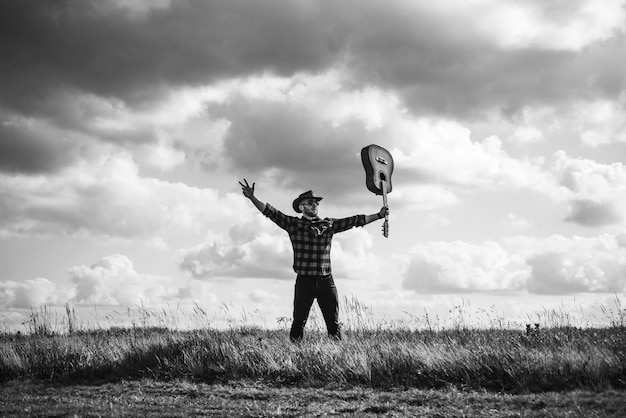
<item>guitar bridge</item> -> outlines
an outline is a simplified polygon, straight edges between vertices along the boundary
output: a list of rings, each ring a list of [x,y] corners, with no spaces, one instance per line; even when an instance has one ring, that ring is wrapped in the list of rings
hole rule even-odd
[[[377,156],[376,158],[376,162],[377,161],[382,164],[387,165],[388,165],[388,163],[383,157],[379,156]]]

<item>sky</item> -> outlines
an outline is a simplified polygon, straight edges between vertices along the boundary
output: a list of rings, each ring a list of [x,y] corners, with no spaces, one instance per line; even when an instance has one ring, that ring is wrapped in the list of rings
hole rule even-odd
[[[547,321],[551,313],[578,326],[604,324],[624,313],[626,290],[626,2],[622,0],[444,0],[440,1],[374,0],[109,0],[4,0],[0,6],[0,320],[8,327],[21,327],[33,309],[73,307],[87,324],[111,321],[138,307],[184,321],[200,310],[214,320],[248,321],[272,328],[291,315],[294,279],[291,247],[287,234],[266,218],[241,194],[240,180],[254,181],[258,198],[293,216],[292,199],[308,189],[323,197],[319,215],[337,218],[379,212],[383,199],[367,190],[359,150],[374,143],[389,150],[394,158],[388,239],[381,235],[380,222],[335,235],[331,261],[346,321],[356,312],[345,307],[355,301],[379,322],[419,323],[425,319],[445,326],[461,319],[476,323]]]

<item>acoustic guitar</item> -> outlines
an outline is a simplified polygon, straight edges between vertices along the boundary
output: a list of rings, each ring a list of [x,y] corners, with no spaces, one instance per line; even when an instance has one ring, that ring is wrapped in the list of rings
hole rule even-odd
[[[383,205],[388,208],[387,199],[387,193],[392,192],[392,185],[391,178],[394,167],[393,159],[389,151],[378,145],[372,144],[361,149],[361,158],[366,174],[366,185],[369,191],[377,195],[383,195]],[[388,237],[389,224],[387,213],[382,228],[384,237]]]

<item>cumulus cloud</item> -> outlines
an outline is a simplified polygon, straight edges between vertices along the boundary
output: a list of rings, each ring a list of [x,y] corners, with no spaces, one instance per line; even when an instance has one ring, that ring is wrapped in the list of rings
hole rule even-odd
[[[235,213],[234,208],[242,209],[245,202],[231,194],[221,199],[213,189],[199,189],[179,183],[171,183],[139,175],[138,167],[128,155],[119,153],[101,157],[90,164],[85,162],[65,169],[57,175],[45,177],[0,175],[0,195],[2,195],[0,229],[3,235],[89,235],[158,240],[164,230],[175,228],[207,228],[207,223],[217,218],[228,219]],[[208,217],[207,208],[212,208],[212,214]]]
[[[140,304],[162,303],[177,296],[182,286],[177,285],[176,280],[172,278],[147,275],[139,273],[134,269],[133,264],[129,258],[123,255],[116,254],[108,256],[89,266],[74,266],[69,271],[70,277],[75,286],[76,293],[73,299],[76,304],[97,304],[130,306]]]
[[[195,278],[241,277],[286,279],[293,277],[291,266],[293,262],[291,245],[285,232],[277,228],[272,228],[273,223],[257,215],[255,220],[235,224],[230,228],[228,237],[211,236],[203,243],[195,247],[182,251],[179,263],[181,269]]]
[[[580,102],[575,105],[575,112],[574,116],[578,122],[576,123],[580,136],[580,140],[585,144],[594,147],[614,143],[626,143],[626,96],[622,95],[616,100],[599,100],[584,102]]]
[[[413,247],[410,251],[410,259],[403,284],[405,288],[427,293],[487,292],[501,290],[519,290],[523,288],[525,280],[529,273],[529,268],[522,257],[510,254],[497,243],[490,242],[480,245],[476,245],[460,242],[447,243],[443,242],[432,242]]]
[[[486,37],[504,48],[523,48],[534,47],[542,49],[567,50],[578,50],[593,43],[606,40],[623,30],[624,9],[622,0],[616,0],[600,3],[590,0],[581,0],[564,3],[549,3],[541,1],[527,2],[480,0],[469,2],[458,2],[464,16]]]
[[[95,304],[108,305],[131,306],[139,304],[162,304],[172,300],[189,299],[203,297],[205,301],[212,294],[199,286],[187,281],[169,277],[143,274],[136,271],[131,260],[124,255],[114,254],[103,258],[92,265],[75,266],[69,269],[70,284],[60,284],[44,278],[29,279],[22,282],[9,281],[0,283],[0,305],[4,308],[35,308],[42,305],[58,305],[71,302],[77,305],[91,305]],[[208,300],[216,300],[213,295]]]
[[[542,171],[542,160],[519,160],[512,157],[504,150],[502,141],[497,136],[490,136],[481,141],[471,140],[469,129],[453,121],[421,119],[415,122],[412,137],[416,139],[406,146],[409,150],[394,149],[394,157],[405,176],[421,179],[426,182],[440,183],[489,189],[500,188],[526,188],[534,190],[547,191],[554,188],[550,178]]]
[[[161,135],[157,143],[143,146],[140,151],[138,158],[144,165],[154,167],[164,171],[173,169],[184,162],[186,158],[185,152],[172,146],[172,141],[163,135]]]
[[[34,174],[55,173],[82,158],[94,158],[105,149],[123,149],[144,165],[164,170],[173,169],[187,160],[186,151],[195,152],[200,148],[210,153],[212,143],[221,140],[224,121],[208,119],[204,112],[204,103],[208,101],[219,101],[224,94],[212,88],[189,88],[169,92],[153,103],[136,108],[127,105],[118,99],[101,97],[93,94],[70,91],[58,92],[37,102],[41,115],[37,117],[24,116],[13,112],[0,110],[0,171]]]
[[[71,296],[71,290],[59,286],[46,278],[36,278],[18,282],[12,281],[0,282],[0,307],[7,308],[19,308],[23,309],[30,308],[34,308],[44,304],[57,304],[67,302]]]
[[[619,293],[625,291],[626,281],[626,248],[624,244],[624,236],[606,235],[590,238],[574,237],[570,239],[562,237],[552,237],[547,249],[528,258],[528,263],[532,269],[531,276],[527,286],[529,291],[534,293],[553,294],[584,292],[604,292]]]
[[[362,169],[358,154],[362,146],[381,141],[385,134],[380,117],[397,111],[392,97],[386,97],[382,92],[373,90],[363,91],[344,90],[340,84],[341,74],[335,71],[322,76],[313,77],[303,76],[288,80],[266,77],[250,80],[232,93],[226,102],[207,105],[207,112],[214,117],[229,120],[229,126],[224,139],[224,152],[234,168],[251,173],[271,173],[276,182],[287,188],[300,191],[313,188],[328,196],[345,197],[356,181],[362,182]],[[334,185],[323,191],[315,185]],[[357,107],[353,106],[357,102],[361,104]]]
[[[522,237],[508,239],[501,243],[489,242],[474,244],[462,242],[429,242],[415,246],[410,250],[408,264],[404,274],[403,287],[423,293],[451,293],[525,290],[535,294],[564,294],[586,292],[620,293],[626,290],[626,249],[624,235],[605,234],[590,238],[576,237],[570,238],[557,235],[545,238],[530,238]]]
[[[203,243],[195,247],[182,251],[179,263],[181,269],[195,278],[262,278],[293,279],[293,251],[288,235],[269,220],[259,215],[252,220],[234,224],[230,229],[227,237],[211,236]],[[350,278],[357,279],[374,275],[378,267],[378,260],[371,254],[372,238],[369,232],[359,227],[337,235],[333,238],[333,246],[331,256],[334,272],[339,272]]]
[[[379,233],[380,223],[375,226],[373,225],[368,228],[355,228],[337,235],[333,239],[332,257],[333,273],[338,277],[363,281],[367,282],[375,278],[379,275],[380,265],[380,260],[377,256],[374,249],[372,233]]]
[[[398,202],[406,206],[434,209],[451,205],[460,201],[451,187],[508,188],[527,188],[553,194],[556,186],[543,170],[543,160],[530,158],[519,160],[509,155],[498,137],[492,136],[479,140],[472,139],[470,130],[458,122],[437,118],[414,118],[401,104],[396,95],[373,88],[355,90],[342,88],[341,80],[344,76],[340,70],[314,77],[302,76],[291,80],[267,76],[249,80],[230,92],[227,100],[207,104],[207,112],[214,117],[229,120],[229,125],[224,135],[223,150],[233,167],[250,173],[267,174],[283,187],[298,191],[312,188],[344,204],[364,201],[363,195],[355,192],[354,184],[363,182],[363,170],[357,154],[364,145],[377,142],[388,148],[394,155]],[[321,191],[315,184],[325,185],[326,189]]]
[[[566,220],[586,226],[595,227],[618,224],[624,221],[624,211],[626,207],[626,168],[622,163],[603,164],[587,159],[569,157],[563,150],[555,154],[555,162],[553,168],[553,172],[560,184],[566,191],[564,198],[570,203],[570,213]]]

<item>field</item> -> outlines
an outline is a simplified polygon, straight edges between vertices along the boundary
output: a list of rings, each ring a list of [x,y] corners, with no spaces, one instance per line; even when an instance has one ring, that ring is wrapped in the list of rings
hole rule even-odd
[[[184,381],[133,380],[103,383],[72,383],[29,381],[15,381],[3,385],[0,394],[0,410],[3,416],[23,416],[160,417],[223,416],[227,417],[354,416],[358,417],[379,416],[440,417],[622,417],[626,416],[623,391],[612,390],[599,392],[583,390],[526,394],[514,394],[483,391],[469,391],[450,388],[442,390],[409,388],[375,389],[364,387],[330,388],[279,386],[250,383],[212,384]]]
[[[309,332],[303,342],[297,345],[289,342],[286,329],[275,330],[241,325],[219,330],[208,327],[191,330],[179,330],[152,326],[85,330],[76,328],[69,311],[64,333],[52,328],[43,310],[32,314],[29,333],[6,333],[0,337],[0,375],[1,381],[0,410],[3,416],[160,416],[224,415],[229,416],[372,415],[413,416],[626,416],[626,329],[622,322],[601,328],[577,328],[570,325],[523,329],[453,327],[449,329],[413,329],[383,326],[349,326],[342,341],[332,341],[319,331]]]

